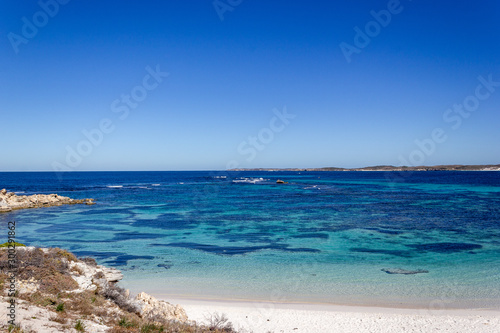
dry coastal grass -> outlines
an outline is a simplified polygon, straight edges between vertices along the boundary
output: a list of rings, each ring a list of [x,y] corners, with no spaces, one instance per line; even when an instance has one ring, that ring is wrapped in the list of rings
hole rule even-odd
[[[108,332],[113,333],[142,333],[169,332],[202,333],[206,332],[223,333],[238,333],[224,315],[214,314],[209,318],[207,323],[200,324],[189,321],[185,323],[158,317],[150,318],[142,317],[138,308],[131,303],[127,291],[114,284],[108,284],[98,285],[97,289],[92,291],[74,292],[78,288],[78,284],[72,277],[69,262],[78,260],[75,255],[65,250],[57,248],[45,249],[36,248],[32,249],[18,249],[16,255],[17,265],[17,280],[30,281],[37,283],[39,287],[35,292],[18,293],[17,298],[46,309],[52,312],[51,321],[61,324],[64,331],[86,332],[86,328],[83,320],[89,320],[109,327]],[[9,269],[7,251],[0,249],[0,290],[1,296],[7,296],[6,289]],[[0,325],[0,329],[6,329],[10,332],[27,332],[18,327],[4,327]],[[79,259],[90,265],[97,265],[94,259],[90,258]],[[97,274],[92,278],[97,280],[103,277]],[[72,272],[81,274],[83,272],[76,272],[74,267]]]

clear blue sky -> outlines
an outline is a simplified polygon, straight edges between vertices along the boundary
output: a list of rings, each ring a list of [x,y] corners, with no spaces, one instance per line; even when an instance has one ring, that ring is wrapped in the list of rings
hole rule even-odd
[[[194,170],[225,169],[229,162],[238,167],[355,167],[384,164],[401,165],[403,160],[427,165],[500,163],[500,82],[500,17],[499,1],[399,1],[304,1],[220,0],[215,8],[213,1],[84,1],[72,0],[54,7],[55,0],[29,1],[1,1],[0,10],[0,116],[0,133],[2,140],[0,171],[51,170],[55,167],[72,170]],[[93,144],[82,132],[100,130],[103,121],[106,132],[101,136],[94,131]],[[464,103],[473,111],[460,113],[448,109]],[[275,117],[285,109],[296,117],[283,120]],[[169,76],[149,77],[149,71],[169,72]],[[431,135],[436,128],[443,129],[437,143]],[[389,7],[391,11],[381,13],[377,24],[371,11],[379,13]],[[356,39],[357,31],[370,34]],[[494,81],[486,87],[479,79]],[[346,45],[354,53],[345,55]],[[419,147],[414,140],[419,140],[425,144]],[[123,98],[135,94],[127,103]]]

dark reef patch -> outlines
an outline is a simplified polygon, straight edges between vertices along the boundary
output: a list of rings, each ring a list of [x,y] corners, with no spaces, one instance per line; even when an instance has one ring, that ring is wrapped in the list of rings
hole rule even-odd
[[[169,269],[173,266],[171,263],[166,263],[164,264],[158,264],[157,267],[159,267],[164,268],[168,270]]]
[[[141,259],[145,259],[150,260],[155,258],[152,256],[146,256],[126,255],[120,255],[115,258],[117,259],[110,260],[106,260],[106,264],[108,264],[114,266],[125,266],[127,265],[129,260]]]
[[[132,226],[139,227],[149,227],[162,229],[169,230],[173,230],[192,229],[197,227],[201,222],[193,219],[186,218],[177,214],[170,213],[159,215],[156,219],[141,219],[134,222]]]
[[[59,237],[52,239],[55,241],[63,241],[67,243],[76,244],[80,243],[85,244],[109,243],[109,240],[103,240],[105,239],[99,240],[87,240],[79,238],[69,238],[69,236],[77,237],[81,236],[81,233],[73,232],[69,232],[62,234],[58,235]],[[62,246],[62,248],[65,248],[69,245],[64,245],[66,246]]]
[[[318,239],[328,239],[329,237],[329,235],[325,233],[302,233],[302,234],[291,236],[292,238],[305,239],[311,238]]]
[[[271,244],[263,246],[223,246],[219,246],[207,244],[194,243],[184,242],[186,243],[180,242],[181,243],[158,244],[150,244],[153,246],[176,247],[181,248],[185,248],[202,251],[219,255],[241,255],[262,250],[277,250],[289,252],[320,252],[320,250],[309,248],[289,248],[289,244]]]
[[[101,208],[103,209],[88,210],[84,210],[77,213],[79,215],[101,215],[116,214],[123,214],[131,216],[135,215],[134,213],[127,209],[109,208]]]
[[[442,243],[436,243],[414,244],[408,245],[406,246],[411,247],[418,251],[426,252],[447,253],[452,253],[464,251],[470,251],[480,249],[483,247],[479,244],[465,243],[458,243],[444,242]]]
[[[60,224],[55,224],[37,229],[36,231],[42,233],[46,233],[57,234],[72,231],[85,231],[89,230],[89,226],[84,223],[64,223]],[[92,230],[115,231],[115,229],[109,227],[92,225]]]
[[[75,250],[72,252],[79,257],[92,257],[103,261],[104,264],[108,264],[114,266],[126,266],[129,260],[140,259],[146,259],[150,260],[155,258],[152,256],[143,256],[129,255],[125,253],[121,252],[107,252],[89,251],[85,250],[81,251]]]
[[[81,251],[77,250],[73,250],[73,252],[76,256],[81,257],[92,257],[98,259],[107,259],[112,257],[116,257],[121,255],[125,255],[125,253],[119,252],[103,252],[93,251],[83,250]]]
[[[394,235],[399,235],[405,233],[401,231],[391,230],[384,229],[372,227],[367,227],[369,228],[363,228],[366,230],[370,230],[385,234]]]
[[[305,233],[309,233],[328,232],[341,232],[350,230],[358,228],[356,226],[344,225],[330,224],[332,225],[326,225],[319,227],[302,227],[297,229],[298,232]]]
[[[119,241],[135,239],[154,239],[161,238],[164,236],[160,234],[147,233],[131,232],[121,232],[119,233],[115,233],[113,238],[112,241]]]
[[[279,249],[286,252],[302,252],[317,253],[321,252],[321,251],[317,249],[307,248],[292,248],[285,247]]]
[[[223,232],[217,231],[218,236],[217,237],[221,239],[224,239],[230,242],[244,241],[250,243],[270,243],[274,242],[271,233],[250,232],[248,233],[237,233],[230,231],[232,230],[227,231]]]
[[[361,248],[350,248],[349,250],[353,252],[363,253],[380,254],[395,256],[402,257],[411,257],[412,255],[410,251],[387,250],[383,249],[379,249]]]

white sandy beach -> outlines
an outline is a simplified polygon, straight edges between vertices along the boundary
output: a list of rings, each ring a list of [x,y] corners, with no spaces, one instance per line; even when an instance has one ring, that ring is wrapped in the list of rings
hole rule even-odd
[[[231,301],[221,301],[165,298],[160,295],[155,295],[160,299],[164,299],[173,304],[180,304],[186,311],[190,320],[204,322],[210,314],[215,312],[225,314],[232,323],[235,328],[242,329],[248,332],[261,333],[273,332],[278,333],[295,332],[311,333],[324,332],[348,333],[377,332],[433,332],[476,333],[487,332],[496,333],[500,332],[500,311],[494,310],[444,310],[410,309],[372,307],[346,306],[323,304],[299,304]]]

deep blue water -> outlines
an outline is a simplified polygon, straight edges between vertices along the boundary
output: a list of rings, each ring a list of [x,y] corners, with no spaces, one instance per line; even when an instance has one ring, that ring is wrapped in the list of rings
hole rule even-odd
[[[277,300],[282,301],[313,301],[356,304],[377,304],[440,307],[483,306],[500,308],[500,172],[419,172],[407,173],[361,172],[66,172],[61,180],[51,173],[0,173],[0,187],[19,194],[56,193],[74,198],[94,198],[98,204],[92,206],[80,205],[23,210],[0,214],[0,220],[7,239],[6,223],[11,220],[16,220],[18,241],[32,245],[63,247],[81,256],[92,256],[102,263],[124,270],[123,285],[135,291],[144,290],[158,294],[200,297]],[[429,272],[411,275],[389,274],[381,269],[427,270]],[[276,184],[277,179],[285,180],[288,184]]]

